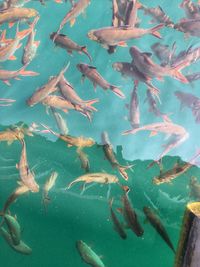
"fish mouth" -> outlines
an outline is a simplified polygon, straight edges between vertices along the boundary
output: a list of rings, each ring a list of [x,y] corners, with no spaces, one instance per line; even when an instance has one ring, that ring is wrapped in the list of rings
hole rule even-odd
[[[87,33],[88,38],[92,40],[97,41],[98,39],[95,35],[93,30],[89,32],[88,31],[88,35]]]

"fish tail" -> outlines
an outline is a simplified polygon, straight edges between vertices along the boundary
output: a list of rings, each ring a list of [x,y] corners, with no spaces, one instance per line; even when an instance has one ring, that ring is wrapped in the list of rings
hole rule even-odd
[[[150,29],[150,33],[154,36],[160,39],[162,39],[162,37],[160,33],[157,31],[159,30],[165,26],[164,24],[160,24]]]
[[[181,73],[181,68],[182,70],[183,66],[182,64],[177,66],[176,67],[171,69],[170,72],[171,76],[175,78],[183,83],[187,83],[185,84],[189,83],[188,79]]]
[[[123,99],[125,98],[125,96],[121,90],[117,87],[113,85],[110,85],[110,90],[114,91],[112,92],[114,93],[119,97]]]
[[[17,35],[17,37],[21,40],[25,38],[25,37],[31,33],[32,29],[31,26],[30,28],[23,30],[19,32],[18,30]]]
[[[3,30],[0,37],[0,42],[5,42],[6,38],[6,30]]]
[[[84,103],[89,110],[97,111],[97,109],[91,105],[100,101],[98,100],[100,99],[92,99],[94,100],[84,101]]]
[[[128,130],[123,132],[122,135],[134,134],[138,132],[139,130],[140,132],[140,128],[136,128],[134,129]]]
[[[92,58],[89,53],[88,54],[87,47],[86,46],[82,46],[81,49],[82,52],[89,58],[90,62],[92,62]]]
[[[27,64],[21,68],[18,73],[19,75],[24,76],[35,76],[39,75],[39,73],[32,71],[28,71],[24,69],[27,67]]]

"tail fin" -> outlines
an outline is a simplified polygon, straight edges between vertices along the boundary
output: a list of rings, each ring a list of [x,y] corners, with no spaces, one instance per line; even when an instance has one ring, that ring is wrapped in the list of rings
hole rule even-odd
[[[98,100],[100,99],[94,99],[92,100],[84,101],[85,106],[90,110],[95,111],[97,111],[97,109],[91,105],[100,101]]]
[[[89,53],[88,54],[87,47],[86,46],[82,46],[81,49],[82,52],[89,58],[90,62],[92,62],[92,58]]]
[[[123,166],[119,165],[118,168],[119,171],[122,177],[126,180],[128,180],[128,173],[127,175],[126,171],[134,166],[134,164],[131,164],[133,165]]]
[[[185,84],[189,83],[188,79],[180,72],[181,68],[180,66],[181,65],[177,66],[176,67],[171,69],[170,72],[171,72],[171,76],[175,78],[183,83],[187,83]]]
[[[129,130],[123,132],[122,135],[134,134],[138,132],[140,129],[141,128],[137,128]]]
[[[117,87],[113,85],[110,85],[110,88],[113,92],[114,93],[119,97],[123,99],[125,98],[125,96],[121,90]]]
[[[160,33],[157,31],[165,26],[166,25],[162,24],[160,24],[154,27],[149,30],[152,35],[160,39],[162,39],[162,37]]]
[[[22,67],[18,72],[19,75],[24,76],[35,76],[39,75],[39,73],[32,71],[28,71],[24,69],[28,66],[26,65]]]

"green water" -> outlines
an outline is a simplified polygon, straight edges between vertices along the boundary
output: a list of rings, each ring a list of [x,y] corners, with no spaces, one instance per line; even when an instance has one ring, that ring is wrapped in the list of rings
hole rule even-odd
[[[79,183],[67,191],[63,190],[72,180],[84,173],[80,166],[75,149],[67,147],[65,143],[50,134],[38,135],[31,137],[26,137],[28,159],[30,167],[34,167],[37,181],[41,189],[39,194],[29,193],[21,197],[11,206],[11,213],[16,215],[21,226],[23,239],[33,250],[31,255],[25,256],[14,252],[0,237],[0,252],[1,266],[6,267],[18,266],[23,267],[76,267],[87,266],[81,259],[75,247],[75,242],[80,239],[86,242],[98,255],[102,255],[102,259],[106,267],[173,267],[174,254],[150,225],[144,223],[145,217],[142,211],[143,207],[148,205],[157,210],[175,247],[177,246],[183,213],[186,203],[190,202],[188,185],[191,175],[199,177],[199,169],[195,167],[169,184],[157,186],[152,184],[152,178],[160,172],[157,166],[147,170],[148,164],[159,155],[162,149],[162,144],[166,142],[163,135],[150,138],[146,132],[142,132],[136,135],[122,136],[122,132],[130,128],[130,124],[125,118],[128,114],[124,104],[129,102],[130,94],[133,86],[131,80],[123,78],[112,69],[112,63],[119,61],[131,61],[127,48],[120,47],[115,54],[110,55],[96,43],[89,40],[86,36],[88,30],[111,25],[111,0],[91,0],[91,4],[87,10],[85,19],[81,15],[72,29],[68,25],[63,29],[63,33],[67,34],[79,44],[86,45],[94,60],[94,64],[105,78],[113,84],[120,85],[127,97],[125,101],[118,98],[110,92],[106,93],[98,86],[96,94],[88,80],[82,85],[80,81],[81,75],[76,69],[76,64],[82,62],[88,63],[88,59],[83,55],[75,54],[71,58],[63,49],[55,48],[49,38],[49,34],[56,30],[62,18],[70,7],[70,3],[57,4],[52,1],[47,1],[45,7],[35,0],[25,6],[37,9],[41,16],[37,26],[36,40],[41,40],[37,56],[27,69],[39,72],[40,76],[32,77],[22,77],[21,81],[12,80],[10,88],[2,83],[0,90],[1,97],[17,99],[11,107],[1,108],[0,124],[2,130],[21,121],[29,125],[33,122],[46,124],[58,131],[52,116],[47,114],[44,107],[39,104],[31,108],[27,106],[25,101],[34,91],[48,80],[49,76],[57,74],[69,60],[71,64],[66,76],[83,99],[99,98],[100,102],[94,106],[99,110],[95,114],[91,123],[77,112],[61,113],[67,121],[70,134],[74,136],[82,135],[92,137],[99,145],[102,131],[107,131],[115,151],[117,158],[121,164],[134,163],[133,170],[128,171],[129,179],[126,183],[104,158],[102,148],[96,145],[85,150],[89,157],[92,172],[104,171],[117,175],[122,183],[130,187],[129,197],[138,215],[139,220],[144,228],[144,234],[142,238],[138,238],[129,229],[127,240],[122,240],[114,230],[110,217],[107,195],[108,185],[101,186],[95,185],[82,194]],[[199,127],[195,122],[190,110],[186,109],[180,111],[178,102],[174,95],[174,91],[179,90],[199,95],[198,88],[200,83],[196,82],[192,87],[166,77],[165,82],[153,82],[161,91],[162,104],[160,108],[163,112],[172,113],[171,118],[173,122],[181,125],[186,128],[190,135],[189,139],[183,144],[169,153],[163,160],[164,169],[172,168],[179,158],[189,160],[200,145],[199,136]],[[2,208],[7,198],[16,187],[19,175],[15,165],[20,160],[21,146],[19,142],[15,142],[10,146],[2,142],[0,146],[0,204]],[[163,38],[163,43],[172,45],[175,40],[179,51],[199,42],[197,38],[184,39],[183,34],[164,27],[161,31]],[[42,202],[42,187],[53,170],[59,174],[55,187],[49,193],[51,199],[46,214]],[[158,1],[153,0],[151,6],[161,5],[175,22],[185,15],[178,7],[181,1]],[[161,120],[148,112],[148,106],[144,103],[146,86],[140,83],[139,90],[139,95],[141,106],[141,125]],[[158,40],[149,35],[137,40],[129,42],[129,45],[136,45],[144,51],[150,51],[150,45]],[[117,185],[111,185],[110,197],[114,197],[114,208],[120,207],[121,192]],[[22,49],[19,49],[16,54],[18,61],[2,63],[2,68],[14,70],[19,68]],[[148,23],[150,19],[139,12],[143,27],[149,27]],[[195,64],[188,68],[190,72],[197,71],[199,66]],[[8,34],[14,36],[14,29]],[[147,0],[143,4],[150,5]],[[122,221],[122,215],[117,215]]]

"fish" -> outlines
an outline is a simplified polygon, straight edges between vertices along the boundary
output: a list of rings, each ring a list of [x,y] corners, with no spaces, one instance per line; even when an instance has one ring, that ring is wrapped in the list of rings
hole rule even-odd
[[[112,207],[113,201],[113,197],[109,202],[110,213],[111,217],[114,227],[115,230],[119,235],[122,239],[126,239],[127,237],[127,235],[122,225],[118,219]]]
[[[196,200],[196,201],[200,201],[200,183],[199,183],[197,178],[193,176],[190,179],[190,185],[189,183],[190,189],[190,196]]]
[[[13,143],[15,141],[17,141],[24,138],[24,131],[21,129],[17,129],[19,128],[13,129],[9,128],[9,129],[4,130],[6,131],[1,131],[0,134],[0,142],[5,141],[7,141],[9,145]]]
[[[102,146],[104,153],[104,154],[106,158],[110,163],[112,167],[117,169],[121,176],[126,180],[128,180],[128,177],[127,170],[133,167],[135,165],[131,165],[125,166],[121,165],[117,160],[114,154],[114,152],[111,144],[109,140],[108,134],[107,132],[103,132],[101,137],[102,141]]]
[[[9,60],[15,60],[16,58],[14,55],[14,54],[19,47],[21,46],[20,41],[24,39],[30,32],[30,28],[19,32],[18,26],[17,24],[17,29],[16,31],[15,38],[10,40],[11,41],[7,40],[6,41],[5,34],[2,36],[1,41],[2,43],[6,43],[5,44],[4,46],[0,48],[0,62],[3,62]]]
[[[196,72],[191,74],[185,75],[188,81],[191,83],[195,81],[200,79],[200,72]]]
[[[67,126],[66,120],[64,120],[60,113],[56,112],[54,108],[51,108],[52,113],[55,119],[57,126],[57,127],[59,130],[61,134],[66,135],[68,134],[69,130]]]
[[[180,100],[181,104],[181,109],[185,106],[191,109],[192,112],[194,117],[195,117],[195,122],[199,124],[200,122],[200,98],[199,98],[194,95],[190,93],[184,93],[180,91],[177,91],[174,93],[176,97]]]
[[[66,189],[70,189],[74,184],[80,182],[84,182],[84,184],[90,183],[94,183],[107,184],[118,183],[119,181],[117,177],[117,176],[102,172],[98,172],[100,173],[88,173],[79,177],[74,180],[68,185]]]
[[[158,42],[151,46],[151,48],[155,55],[160,61],[162,66],[170,65],[171,66],[173,59],[176,48],[176,43],[174,42],[171,49],[169,45],[165,45]]]
[[[34,28],[37,23],[39,19],[39,16],[37,16],[33,22],[31,26],[31,31],[28,38],[26,45],[25,45],[23,54],[22,59],[22,64],[25,65],[29,64],[35,57],[36,55],[37,50],[40,44],[40,41],[35,41],[35,37],[36,31]]]
[[[151,82],[147,75],[146,75],[139,71],[133,62],[132,63],[124,62],[114,62],[112,66],[114,70],[120,72],[123,77],[129,77],[134,80],[135,83],[142,82],[146,84],[151,89],[154,94],[154,95],[158,96],[159,94],[159,89],[154,86]]]
[[[62,74],[66,72],[69,66],[69,62],[60,72],[58,75],[50,77],[49,81],[44,85],[35,91],[31,97],[29,97],[27,101],[26,101],[28,105],[32,107],[33,106],[45,99],[48,95],[56,91],[57,91],[57,87],[56,87],[61,78]]]
[[[157,79],[161,79],[165,76],[170,76],[184,83],[188,83],[188,81],[184,75],[180,72],[180,69],[183,69],[186,63],[182,64],[182,63],[179,65],[175,67],[166,66],[164,67],[153,62],[151,58],[152,53],[144,53],[140,51],[137,47],[134,46],[129,49],[130,54],[133,59],[134,64],[135,64],[139,71],[143,73],[149,77],[152,78],[156,77]]]
[[[135,85],[133,90],[131,94],[131,98],[129,108],[129,117],[130,123],[133,129],[138,128],[140,125],[140,117],[139,102],[137,92],[137,85]]]
[[[78,2],[73,5],[71,9],[65,16],[61,22],[59,28],[56,33],[59,34],[60,32],[63,28],[67,22],[71,22],[70,23],[71,28],[73,26],[75,22],[77,17],[82,13],[83,13],[90,3],[90,0],[79,0]],[[56,38],[56,34],[55,37],[53,38]],[[54,42],[54,39],[53,40]]]
[[[161,7],[162,6],[158,6],[154,8],[149,8],[144,5],[142,5],[141,8],[144,12],[144,14],[150,15],[153,19],[149,22],[152,23],[163,23],[165,26],[173,28],[174,27],[174,23],[172,22],[170,18],[164,11]]]
[[[30,255],[32,253],[32,249],[21,240],[19,244],[18,245],[14,245],[12,239],[11,235],[2,227],[0,229],[0,234],[12,249],[13,249],[17,252],[25,255]]]
[[[125,96],[121,90],[116,86],[111,84],[104,79],[97,70],[97,68],[86,64],[77,64],[77,69],[82,73],[82,77],[83,79],[86,77],[92,82],[95,90],[96,90],[97,85],[98,85],[105,90],[110,90],[119,97],[123,99]]]
[[[130,190],[128,186],[122,186],[124,193],[121,199],[123,206],[123,208],[121,209],[117,209],[122,213],[127,224],[127,227],[131,229],[136,235],[136,236],[140,237],[143,236],[144,232],[144,231],[138,220],[137,215],[135,211],[132,206],[128,196],[128,194]]]
[[[43,188],[43,202],[45,207],[45,211],[47,209],[47,205],[50,201],[49,192],[55,185],[56,179],[57,181],[58,173],[56,172],[52,172],[52,173],[48,179],[46,181]]]
[[[64,49],[70,54],[72,54],[73,51],[76,51],[81,54],[82,53],[84,53],[89,59],[91,63],[92,59],[92,58],[88,52],[86,46],[81,46],[76,43],[72,40],[66,35],[62,34],[58,34],[55,32],[54,32],[50,34],[50,39],[54,40],[54,43],[55,45]]]
[[[35,9],[31,8],[27,8],[19,7],[21,8],[14,7],[16,8],[10,8],[5,10],[1,12],[0,13],[0,24],[6,23],[7,22],[11,23],[10,25],[18,21],[27,20],[34,17],[38,15],[38,13]]]
[[[68,101],[72,103],[75,107],[78,106],[78,107],[80,106],[83,110],[90,111],[97,111],[97,109],[91,105],[99,101],[98,99],[89,100],[85,100],[87,101],[81,99],[76,92],[69,82],[65,79],[64,75],[62,75],[60,80],[59,81],[58,85],[61,95]]]
[[[22,148],[20,160],[18,164],[16,166],[19,170],[21,182],[24,185],[28,187],[31,192],[39,192],[39,186],[35,180],[35,176],[33,172],[30,170],[27,159],[26,149],[26,145],[24,139],[20,139],[21,145],[22,143]]]
[[[164,122],[171,122],[171,120],[168,115],[160,111],[157,105],[157,103],[154,96],[151,91],[151,88],[148,88],[146,92],[147,97],[146,98],[146,99],[148,103],[149,107],[148,111],[153,113],[156,117],[158,117],[162,118]]]
[[[194,3],[190,0],[183,0],[181,4],[178,6],[183,9],[184,9],[185,13],[187,18],[192,19],[200,18],[200,9],[198,5]]]
[[[31,1],[29,0],[5,0],[2,5],[2,9],[4,10],[5,9],[13,8],[18,7],[16,8],[22,7],[27,3]]]
[[[200,154],[198,151],[195,156],[191,158],[189,162],[186,162],[181,164],[178,162],[175,164],[173,168],[166,171],[165,172],[161,169],[159,175],[154,177],[152,181],[153,183],[154,184],[159,185],[165,183],[169,183],[176,178],[185,173],[194,166],[196,160],[199,156]]]
[[[9,231],[9,233],[12,239],[12,241],[14,245],[18,245],[20,244],[21,236],[21,230],[20,226],[15,217],[12,216],[8,214],[5,214],[4,216],[5,222]]]
[[[153,227],[158,233],[161,237],[175,254],[175,250],[173,245],[165,228],[163,224],[157,214],[149,207],[144,207],[143,210],[144,214],[145,214],[147,219]]]
[[[174,25],[174,29],[179,30],[177,31],[183,32],[186,38],[192,36],[200,37],[200,18],[194,19],[189,19],[183,18],[185,19],[182,19],[177,23]]]
[[[65,135],[59,134],[53,131],[47,126],[43,124],[41,124],[42,126],[54,135],[56,136],[67,143],[69,147],[74,146],[79,147],[77,148],[89,147],[93,146],[95,143],[95,141],[91,138],[87,138],[82,136],[76,137],[74,137],[70,135]]]
[[[27,66],[28,65],[26,65],[22,67],[18,70],[14,71],[4,70],[0,70],[0,80],[1,80],[6,84],[10,86],[10,84],[9,80],[14,79],[20,80],[19,79],[18,75],[19,76],[35,76],[39,75],[39,73],[32,71],[25,70]]]
[[[76,247],[78,251],[79,252],[81,257],[85,262],[94,267],[105,267],[105,266],[101,259],[86,243],[81,240],[77,240],[79,241],[76,241]]]
[[[131,26],[111,27],[107,27],[89,31],[87,35],[88,35],[88,38],[92,40],[100,43],[103,47],[107,49],[111,46],[116,46],[114,45],[123,46],[127,46],[126,41],[137,38],[139,38],[145,35],[150,34],[158,38],[161,38],[161,34],[157,31],[164,27],[163,23],[158,25],[149,29],[135,28],[129,27]]]
[[[90,171],[90,163],[88,157],[88,155],[84,152],[82,148],[78,147],[76,151],[77,154],[80,160],[81,164],[81,168],[85,170],[86,173]]]
[[[128,2],[127,5],[125,17],[125,20],[124,25],[127,25],[131,27],[136,27],[137,21],[137,13],[138,9],[142,8],[142,7],[141,3],[137,0],[132,0]]]
[[[14,103],[13,102],[17,101],[13,99],[1,98],[0,99],[0,106],[10,106]]]

